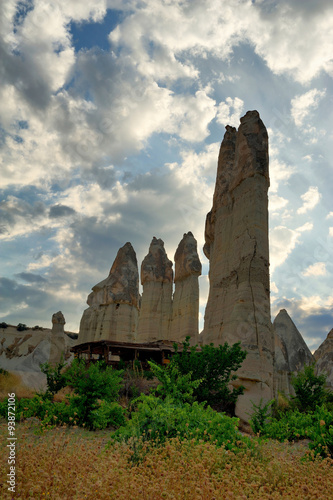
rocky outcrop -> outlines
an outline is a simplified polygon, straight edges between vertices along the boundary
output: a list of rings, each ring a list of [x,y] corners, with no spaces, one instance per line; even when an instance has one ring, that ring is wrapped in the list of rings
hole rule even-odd
[[[327,337],[324,341],[314,353],[314,357],[316,361],[316,369],[319,374],[325,374],[327,377],[327,385],[329,389],[333,390],[333,329],[328,333]]]
[[[77,334],[63,331],[63,324],[54,322],[59,313],[52,316],[52,329],[40,327],[28,328],[22,331],[17,330],[17,327],[9,325],[5,328],[0,328],[0,367],[19,376],[25,386],[35,390],[41,391],[46,389],[46,376],[40,371],[40,364],[48,362],[53,364],[61,359],[61,354],[66,363],[70,363],[74,356],[69,351],[76,343]],[[62,327],[62,333],[53,330]],[[55,342],[54,335],[60,340],[60,343]]]
[[[102,340],[108,340],[129,342],[133,342],[135,338],[138,320],[139,302],[139,278],[137,262],[135,251],[130,243],[126,243],[118,252],[109,274],[107,278],[93,287],[92,292],[88,297],[87,301],[89,308],[84,311],[80,324],[79,343]]]
[[[66,341],[64,329],[65,319],[61,311],[53,314],[52,319],[52,324],[49,361],[50,365],[54,366],[61,361],[61,358],[64,358],[64,354],[66,349]]]
[[[281,309],[276,317],[273,324],[275,335],[275,368],[274,377],[276,390],[282,392],[287,395],[294,395],[294,391],[291,382],[291,376],[303,369],[305,365],[309,365],[314,362],[314,358],[304,340],[302,336],[285,309]]]
[[[172,300],[173,278],[172,262],[168,258],[164,246],[164,242],[160,239],[154,237],[149,248],[149,252],[144,259],[141,266],[141,282],[143,288],[137,336],[137,342],[144,342],[169,339],[169,333],[172,310]]]
[[[170,336],[170,340],[179,342],[184,341],[187,335],[191,337],[190,343],[195,344],[198,342],[198,326],[199,304],[199,287],[198,278],[201,274],[202,266],[197,251],[197,242],[190,231],[184,236],[179,244],[174,257],[175,261],[175,290],[173,298],[172,313],[172,319]]]
[[[268,241],[268,200],[267,193],[269,185],[268,156],[268,137],[266,129],[257,111],[249,111],[242,119],[238,131],[233,127],[228,126],[219,153],[217,176],[212,209],[208,214],[206,220],[204,253],[210,260],[209,278],[211,283],[205,315],[203,342],[218,344],[240,342],[247,351],[247,357],[238,373],[240,383],[245,386],[245,394],[239,398],[236,408],[236,414],[244,420],[249,420],[247,413],[251,407],[251,400],[258,404],[261,398],[266,401],[273,397],[273,377],[274,337],[270,314],[269,254]]]

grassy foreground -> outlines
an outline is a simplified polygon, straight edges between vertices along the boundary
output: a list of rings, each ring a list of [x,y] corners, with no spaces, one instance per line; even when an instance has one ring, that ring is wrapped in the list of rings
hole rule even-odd
[[[111,434],[109,430],[91,432],[78,428],[55,428],[38,435],[39,424],[33,419],[17,424],[16,473],[16,499],[115,499],[120,500],[145,499],[150,500],[169,499],[200,499],[204,500],[223,499],[306,499],[326,500],[333,499],[333,460],[317,458],[313,461],[301,459],[308,453],[307,446],[301,443],[292,444],[269,441],[258,445],[254,451],[241,450],[236,454],[210,443],[195,444],[190,441],[181,442],[176,438],[168,441],[162,446],[145,450],[140,461],[133,460],[133,447],[120,442],[106,448]],[[1,418],[0,429],[1,449],[0,476],[0,499],[14,498],[7,490],[6,484],[8,469],[6,449],[7,431],[7,422]]]

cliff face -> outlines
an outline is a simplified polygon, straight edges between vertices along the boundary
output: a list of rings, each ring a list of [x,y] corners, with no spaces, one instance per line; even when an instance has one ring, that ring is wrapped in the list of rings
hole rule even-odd
[[[186,336],[190,336],[191,344],[196,344],[198,340],[199,293],[199,289],[198,278],[201,274],[202,266],[197,251],[197,243],[192,233],[188,232],[183,237],[177,248],[175,255],[175,290],[173,298],[172,313],[172,318],[170,339],[179,342],[185,340]]]
[[[169,339],[169,334],[172,310],[172,298],[173,276],[172,263],[168,258],[165,250],[163,241],[154,237],[149,248],[149,252],[144,259],[141,266],[141,282],[143,286],[143,291],[141,303],[137,337],[137,342],[144,342]]]
[[[333,391],[333,328],[328,334],[325,340],[314,353],[314,357],[316,361],[316,367],[319,374],[325,374],[327,377],[327,386]]]
[[[285,309],[282,309],[276,317],[273,324],[275,335],[275,372],[274,374],[276,390],[288,394],[294,395],[294,391],[291,384],[291,375],[296,373],[303,369],[305,365],[312,364],[315,360],[304,340],[301,334],[293,322]]]
[[[90,307],[84,311],[81,321],[79,339],[80,343],[92,341],[105,340],[132,342],[135,340],[138,319],[139,297],[139,278],[136,255],[131,243],[127,243],[119,250],[108,277],[104,280],[93,287],[92,292],[88,297],[87,302]]]
[[[257,111],[249,111],[241,120],[241,124],[238,130],[228,126],[219,153],[217,177],[212,210],[208,213],[206,221],[204,251],[210,262],[209,276],[210,282],[210,290],[205,315],[203,342],[217,345],[226,342],[232,344],[239,341],[249,354],[238,373],[241,382],[246,388],[244,395],[240,397],[235,414],[248,421],[246,413],[251,407],[250,399],[257,404],[261,399],[266,400],[273,398],[273,380],[274,336],[270,316],[269,253],[268,242],[268,200],[267,193],[269,185],[268,158],[268,138],[266,129]]]

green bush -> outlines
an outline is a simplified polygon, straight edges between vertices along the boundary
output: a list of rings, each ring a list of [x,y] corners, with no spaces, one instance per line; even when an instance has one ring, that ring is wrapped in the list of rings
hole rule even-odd
[[[23,331],[28,330],[28,328],[26,324],[19,323],[17,326],[17,331]]]
[[[61,389],[66,386],[66,375],[62,371],[65,366],[65,362],[64,361],[62,356],[59,364],[58,362],[54,368],[47,362],[40,365],[41,372],[46,375],[47,379],[47,392],[53,396]]]
[[[292,376],[292,383],[296,395],[293,400],[297,407],[302,411],[311,411],[315,409],[317,405],[321,406],[326,400],[327,396],[327,392],[325,391],[326,377],[325,375],[315,375],[315,364],[307,366],[295,376]]]
[[[246,357],[246,351],[241,349],[240,342],[230,346],[226,343],[217,347],[212,344],[202,346],[201,351],[196,350],[196,346],[189,348],[189,336],[183,343],[183,350],[179,352],[176,344],[174,344],[176,353],[174,355],[169,366],[176,366],[182,374],[192,373],[192,380],[201,380],[198,387],[194,389],[193,394],[196,399],[200,402],[205,402],[210,405],[214,405],[218,404],[221,409],[231,411],[236,402],[239,395],[243,394],[244,388],[241,386],[237,388],[230,389],[230,382],[238,377],[232,373],[237,371]]]
[[[129,441],[129,440],[143,438],[143,440],[153,441],[157,444],[164,443],[167,438],[177,437],[180,439],[188,439],[197,442],[200,440],[213,442],[218,446],[224,444],[227,449],[234,449],[237,442],[245,441],[238,429],[239,419],[222,414],[215,411],[209,406],[205,408],[203,403],[194,402],[193,404],[179,402],[174,400],[169,395],[163,400],[152,395],[147,396],[143,395],[137,399],[137,408],[125,425],[119,428],[113,436],[113,439]]]
[[[274,400],[269,401],[265,404],[263,404],[263,400],[261,398],[258,406],[251,400],[252,406],[252,412],[251,417],[249,422],[254,433],[256,434],[264,432],[271,411],[271,407],[274,401]]]
[[[117,428],[125,424],[125,411],[118,403],[114,402],[110,402],[102,400],[97,408],[92,411],[90,416],[91,424],[91,429],[104,429],[111,426]]]
[[[273,418],[261,428],[261,434],[267,438],[274,439],[281,441],[295,441],[307,438],[311,440],[309,447],[313,451],[315,455],[328,456],[333,456],[333,412],[328,409],[324,406],[317,406],[314,412],[303,413],[297,409],[288,411],[280,418]]]
[[[87,368],[85,362],[75,359],[66,373],[66,384],[74,389],[74,395],[69,397],[70,406],[74,408],[78,415],[79,426],[84,424],[91,428],[93,427],[93,419],[92,412],[99,407],[98,400],[104,400],[108,402],[112,402],[117,400],[119,396],[119,392],[123,384],[122,375],[124,371],[114,370],[111,366],[106,366],[104,362],[99,362],[92,364]]]
[[[163,398],[170,396],[175,401],[180,403],[185,402],[189,403],[194,401],[194,392],[198,387],[202,381],[201,379],[191,380],[192,373],[181,374],[177,365],[172,363],[166,368],[158,365],[151,361],[148,362],[155,377],[161,382],[155,390],[154,393]]]

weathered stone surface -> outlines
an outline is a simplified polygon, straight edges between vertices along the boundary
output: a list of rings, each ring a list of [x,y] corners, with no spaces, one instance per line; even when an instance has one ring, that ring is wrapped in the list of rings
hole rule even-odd
[[[316,361],[316,366],[318,374],[325,374],[327,377],[327,386],[333,391],[333,328],[328,334],[326,339],[324,341],[314,353],[314,357]]]
[[[66,341],[64,329],[65,319],[61,311],[57,311],[59,312],[53,314],[52,319],[52,324],[50,348],[49,362],[51,366],[54,366],[61,361],[61,357],[65,358],[64,357],[66,349]]]
[[[170,340],[180,342],[185,340],[186,336],[190,336],[192,345],[198,343],[198,325],[199,303],[199,289],[198,278],[201,274],[202,266],[197,251],[197,242],[191,232],[187,232],[183,237],[179,244],[174,257],[175,261],[175,290],[173,298],[171,331],[170,334]]]
[[[130,243],[126,243],[118,252],[109,274],[107,278],[93,287],[92,292],[88,297],[87,302],[90,307],[84,311],[80,324],[79,341],[81,343],[92,341],[104,340],[123,341],[133,342],[135,340],[138,318],[139,296],[139,278],[137,262],[135,251]]]
[[[314,362],[314,358],[304,340],[302,336],[285,309],[281,309],[276,317],[273,324],[275,335],[275,368],[274,377],[276,390],[288,394],[294,395],[294,391],[291,382],[291,375],[296,373],[303,369],[304,365],[308,365]]]
[[[76,344],[77,340],[72,337],[77,337],[77,334],[66,332],[63,334],[64,340],[58,352],[55,351],[56,344],[53,345],[53,353],[51,348],[53,341],[53,334],[51,328],[29,328],[24,331],[18,331],[15,327],[10,325],[6,328],[0,328],[0,367],[9,371],[17,375],[21,378],[23,384],[30,388],[38,391],[46,389],[46,376],[40,371],[40,364],[47,362],[52,362],[51,354],[59,360],[62,353],[67,364],[71,362],[74,356],[70,353],[70,349]]]
[[[228,126],[219,153],[217,176],[212,209],[206,220],[204,253],[210,260],[209,278],[211,283],[205,315],[203,342],[217,345],[226,342],[230,344],[240,341],[249,354],[238,373],[241,382],[246,388],[244,395],[240,397],[236,409],[236,414],[244,420],[250,419],[246,413],[251,407],[250,399],[257,404],[262,397],[264,401],[273,398],[273,381],[274,335],[270,317],[269,251],[268,244],[268,200],[267,193],[269,185],[268,158],[268,138],[266,129],[257,111],[249,111],[241,120],[241,124],[238,130]]]
[[[141,282],[143,286],[143,291],[141,303],[137,337],[137,342],[144,342],[169,339],[169,333],[172,310],[172,299],[173,277],[172,263],[168,258],[165,250],[163,241],[154,237],[149,248],[149,252],[144,259],[141,266]]]

